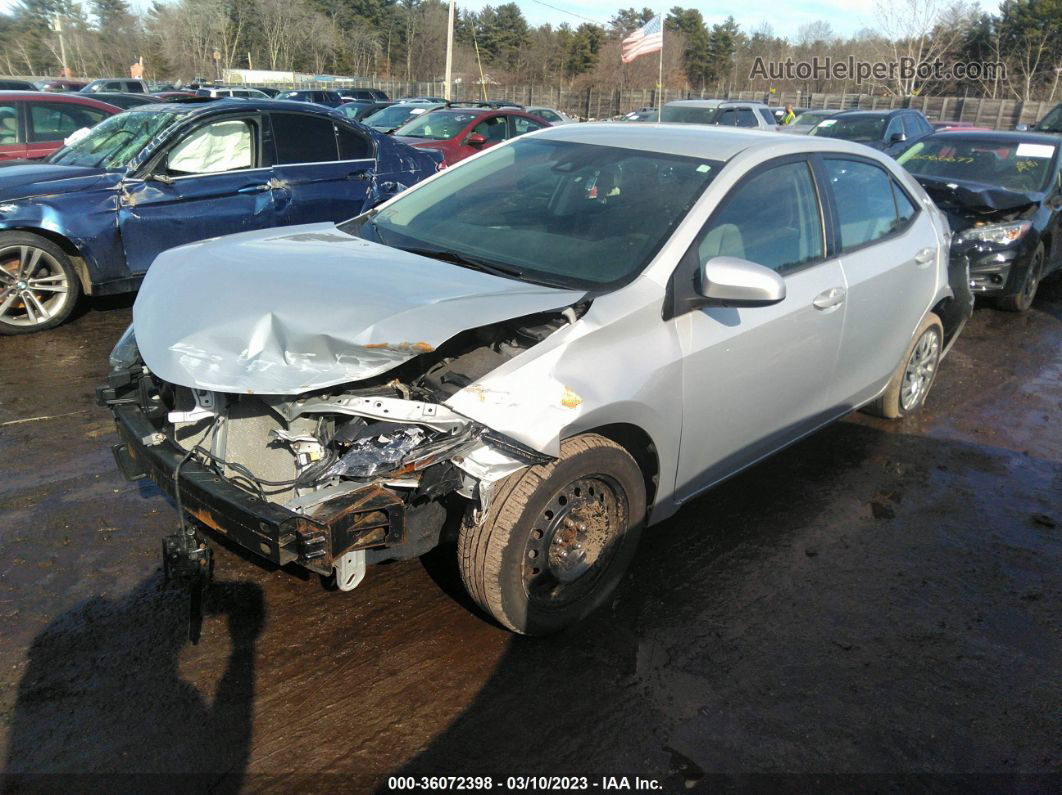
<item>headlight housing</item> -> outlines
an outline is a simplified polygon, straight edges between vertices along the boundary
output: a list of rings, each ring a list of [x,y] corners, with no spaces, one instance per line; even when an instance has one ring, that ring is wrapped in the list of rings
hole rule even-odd
[[[957,233],[954,239],[954,243],[971,242],[986,242],[1001,245],[1008,245],[1014,243],[1026,234],[1032,226],[1031,221],[1020,221],[1007,223],[986,225],[968,228]]]
[[[135,337],[133,325],[129,325],[122,334],[109,356],[109,362],[112,370],[127,369],[137,364],[140,359]]]

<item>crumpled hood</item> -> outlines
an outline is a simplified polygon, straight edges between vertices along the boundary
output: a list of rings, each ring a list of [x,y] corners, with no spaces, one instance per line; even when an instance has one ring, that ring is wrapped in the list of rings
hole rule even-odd
[[[71,192],[85,189],[91,186],[108,172],[102,169],[57,165],[45,163],[13,165],[0,169],[0,201]],[[114,174],[116,182],[120,175]]]
[[[915,177],[939,206],[947,206],[968,213],[990,213],[1012,211],[1043,201],[1043,193],[1035,191],[1027,192],[1015,191],[989,184],[941,178],[926,177],[915,175]]]
[[[155,374],[171,383],[223,392],[291,395],[373,377],[436,347],[461,331],[534,313],[564,308],[580,300],[584,293],[529,284],[494,276],[385,246],[343,233],[331,222],[238,234],[175,248],[161,254],[149,270],[133,307],[134,329],[142,359]]]

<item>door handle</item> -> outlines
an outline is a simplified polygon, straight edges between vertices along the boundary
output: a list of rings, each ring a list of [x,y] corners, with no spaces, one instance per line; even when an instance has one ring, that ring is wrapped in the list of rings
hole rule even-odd
[[[843,303],[846,295],[846,290],[842,287],[834,287],[819,294],[813,300],[813,306],[818,309],[823,310],[835,307]]]
[[[271,186],[267,184],[247,186],[237,189],[237,193],[243,195],[259,193],[270,190]]]
[[[364,169],[360,169],[352,172],[347,175],[347,179],[364,181],[370,179],[370,174],[368,170]]]
[[[935,258],[935,250],[927,247],[919,251],[914,258],[915,262],[920,266],[929,264]]]

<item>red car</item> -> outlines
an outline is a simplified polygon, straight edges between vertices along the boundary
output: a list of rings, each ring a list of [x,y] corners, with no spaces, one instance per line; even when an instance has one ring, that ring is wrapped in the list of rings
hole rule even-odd
[[[85,96],[59,93],[31,92],[0,92],[0,161],[15,159],[42,159],[63,146],[64,139],[79,129],[92,127],[103,119],[120,112],[118,107]]]
[[[551,125],[539,117],[513,109],[443,108],[418,116],[394,132],[395,137],[402,142],[418,148],[434,149],[443,152],[444,165],[450,166],[484,149],[514,137]]]

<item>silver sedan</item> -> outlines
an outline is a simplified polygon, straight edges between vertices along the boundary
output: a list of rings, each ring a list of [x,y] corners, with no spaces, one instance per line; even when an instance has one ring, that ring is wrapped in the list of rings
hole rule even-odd
[[[856,408],[899,419],[919,411],[937,375],[941,358],[969,315],[961,274],[949,284],[949,225],[917,182],[887,156],[845,141],[696,126],[600,124],[545,129],[477,154],[352,221],[247,233],[169,250],[152,265],[135,304],[133,325],[112,354],[112,374],[100,394],[119,420],[118,462],[129,477],[152,477],[195,519],[167,541],[168,566],[202,571],[215,532],[276,563],[302,565],[348,590],[362,581],[368,564],[413,557],[455,537],[458,562],[470,595],[498,622],[519,633],[544,634],[576,622],[609,597],[631,558],[640,535],[705,490]]]

